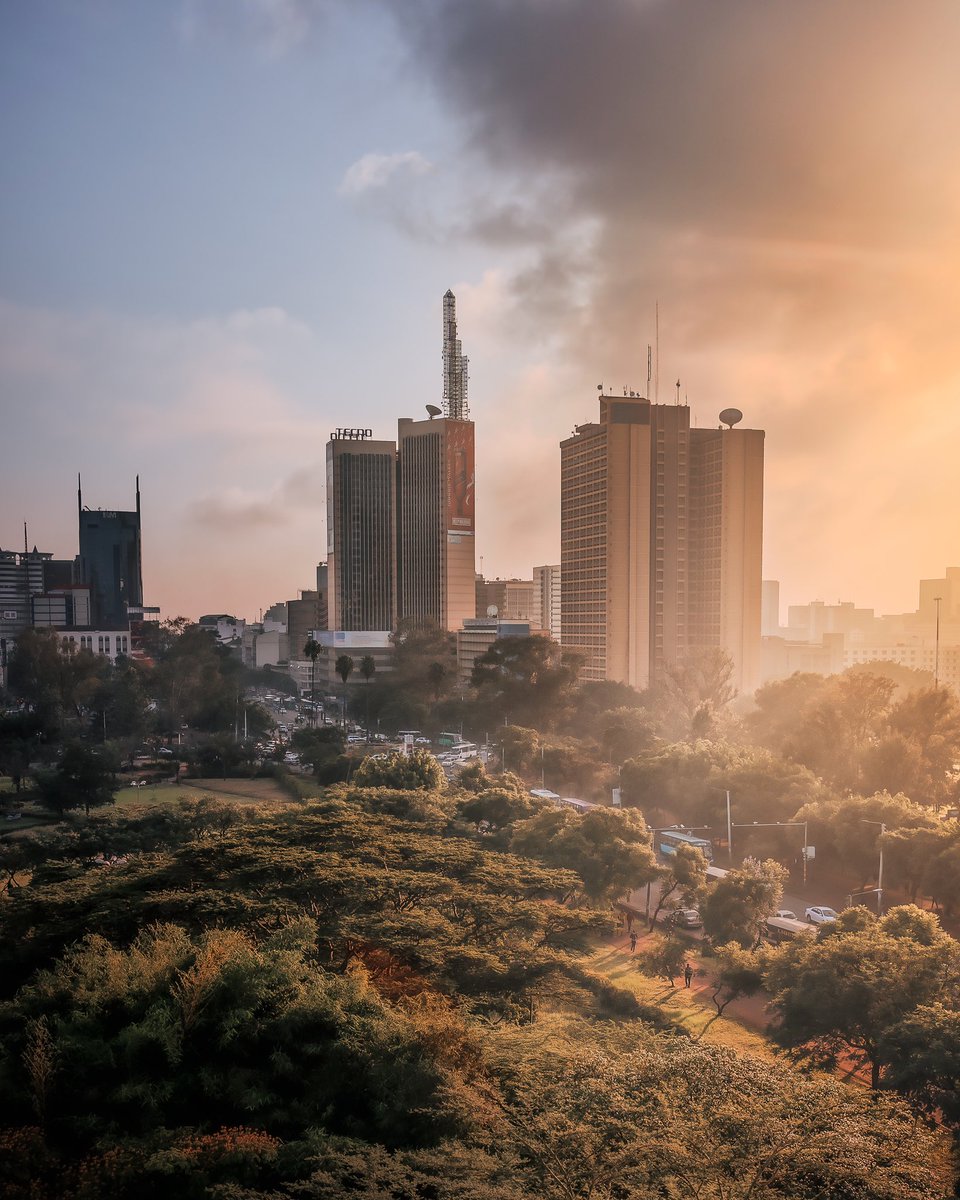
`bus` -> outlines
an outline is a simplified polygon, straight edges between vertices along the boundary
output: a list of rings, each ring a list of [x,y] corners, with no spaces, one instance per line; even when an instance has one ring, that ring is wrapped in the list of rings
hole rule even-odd
[[[728,875],[728,870],[711,865],[707,868],[705,873],[706,877],[706,882],[708,885],[717,883]]]
[[[811,937],[816,935],[816,927],[799,920],[775,917],[766,917],[762,936],[773,944],[778,945],[784,942],[798,940]]]
[[[556,803],[573,809],[581,814],[581,815],[595,808],[602,807],[596,803],[571,797],[560,797]]]
[[[461,734],[455,732],[443,731],[437,735],[436,744],[440,747],[454,749],[458,748],[464,740]]]
[[[712,861],[713,855],[712,842],[681,830],[666,829],[659,832],[659,852],[666,856],[672,856],[676,854],[676,850],[679,845],[688,845],[700,849],[708,861]]]

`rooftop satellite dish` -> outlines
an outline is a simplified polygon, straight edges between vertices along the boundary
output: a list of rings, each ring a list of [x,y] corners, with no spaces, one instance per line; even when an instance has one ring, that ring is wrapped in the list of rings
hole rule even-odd
[[[722,411],[719,415],[720,422],[731,428],[743,419],[743,414],[740,410],[733,408],[729,408]]]
[[[487,617],[494,618],[498,616],[498,607],[495,605],[490,605],[487,609]]]
[[[425,405],[429,418],[431,420],[435,417],[441,415],[442,409],[436,405],[430,404]]]

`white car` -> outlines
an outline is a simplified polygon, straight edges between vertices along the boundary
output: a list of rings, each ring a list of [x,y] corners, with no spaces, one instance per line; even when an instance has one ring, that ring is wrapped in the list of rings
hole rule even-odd
[[[808,907],[805,912],[805,917],[808,922],[815,924],[831,923],[837,920],[839,914],[832,908],[825,906],[817,906],[815,907]]]
[[[774,915],[777,918],[793,920],[798,920],[796,913],[791,910],[777,910]]]

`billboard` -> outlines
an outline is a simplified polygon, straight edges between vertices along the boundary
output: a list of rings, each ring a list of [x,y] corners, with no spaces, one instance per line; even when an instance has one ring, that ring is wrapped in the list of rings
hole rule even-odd
[[[446,486],[447,530],[451,533],[474,533],[475,496],[474,491],[475,479],[474,422],[447,420],[446,424]]]

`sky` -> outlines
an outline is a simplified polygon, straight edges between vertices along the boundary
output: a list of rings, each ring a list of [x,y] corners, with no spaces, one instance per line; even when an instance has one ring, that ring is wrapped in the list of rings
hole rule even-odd
[[[689,402],[694,423],[711,427],[730,405],[766,434],[764,578],[780,579],[782,604],[848,599],[886,613],[916,608],[918,580],[960,563],[960,71],[960,4],[938,0],[413,0],[14,0],[0,6],[0,380],[4,457],[0,480],[0,547],[34,546],[66,558],[76,554],[76,477],[89,507],[133,508],[135,476],[141,476],[145,599],[169,617],[228,611],[247,618],[313,584],[324,547],[323,445],[336,426],[369,426],[382,439],[441,398],[441,295],[454,288],[477,429],[477,551],[485,576],[529,576],[532,565],[559,561],[559,441],[597,413],[597,385],[646,391],[647,352],[659,322],[658,399]]]

